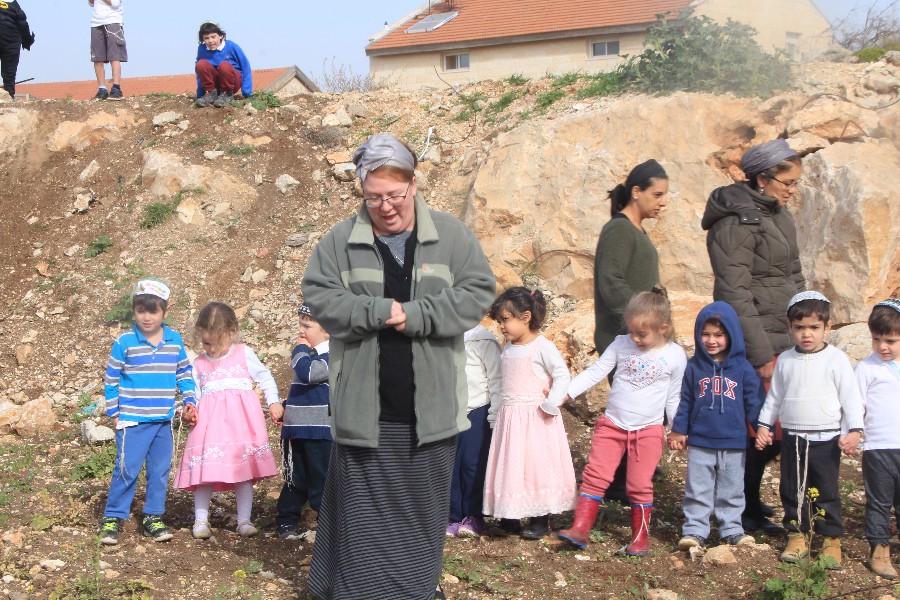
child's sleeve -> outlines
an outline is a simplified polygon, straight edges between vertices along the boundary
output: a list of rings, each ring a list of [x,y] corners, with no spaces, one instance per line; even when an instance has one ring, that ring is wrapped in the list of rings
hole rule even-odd
[[[864,409],[859,386],[848,357],[843,352],[839,352],[837,359],[831,363],[839,399],[842,409],[842,420],[846,425],[848,430],[862,432],[864,428]]]
[[[611,372],[616,365],[618,352],[621,338],[617,337],[607,348],[598,360],[572,380],[567,391],[567,395],[572,398],[579,396],[596,385]]]
[[[318,384],[327,383],[329,376],[328,363],[326,359],[317,354],[313,355],[309,346],[302,344],[298,344],[292,352],[291,364],[298,381],[305,384]]]
[[[682,380],[680,399],[675,417],[671,421],[671,431],[678,433],[687,435],[690,431],[690,418],[695,400],[694,379],[691,374],[693,370],[689,364],[685,370]]]
[[[196,396],[196,387],[194,379],[192,366],[186,352],[183,343],[179,345],[179,359],[176,369],[176,386],[181,393],[184,404],[190,404],[197,405]]]
[[[242,79],[242,93],[245,98],[249,98],[253,92],[252,72],[249,60],[241,48],[236,44],[234,44],[235,57],[238,64]]]
[[[860,361],[857,365],[854,371],[854,375],[859,389],[861,401],[863,409],[863,416],[865,417],[867,403],[868,389],[870,384],[867,367],[865,361]]]
[[[683,348],[672,342],[673,352],[673,364],[669,384],[665,410],[668,423],[673,423],[678,409],[681,398],[682,384],[687,363],[686,353]]]
[[[775,427],[775,423],[778,419],[781,413],[785,395],[786,387],[786,383],[784,380],[784,360],[778,360],[776,364],[770,386],[758,418],[758,427],[764,426],[774,433]]]
[[[197,89],[196,96],[199,98],[203,96],[205,92],[200,81],[199,75],[195,76],[197,84]],[[202,42],[198,46],[197,55],[195,61],[195,65],[202,58],[201,54],[202,50],[205,46]]]
[[[247,366],[251,376],[263,392],[267,405],[280,403],[279,395],[276,382],[270,371],[261,362],[253,350],[245,346],[245,354]]]
[[[535,357],[540,359],[544,368],[549,374],[551,378],[551,386],[546,400],[559,407],[562,404],[567,394],[567,390],[571,381],[571,376],[567,366],[562,356],[559,351],[551,341],[547,340],[539,352],[536,353]]]
[[[761,392],[761,381],[758,375],[748,362],[743,376],[742,389],[746,417],[754,431],[758,426],[759,417],[763,402]]]
[[[501,356],[499,344],[496,341],[486,340],[478,345],[484,350],[481,357],[486,370],[490,406],[488,410],[488,423],[493,426],[502,403],[502,398],[501,385],[502,381],[501,368]]]
[[[125,359],[124,350],[117,339],[112,346],[105,372],[104,381],[105,403],[106,413],[108,417],[113,418],[118,416],[119,410],[119,382]]]

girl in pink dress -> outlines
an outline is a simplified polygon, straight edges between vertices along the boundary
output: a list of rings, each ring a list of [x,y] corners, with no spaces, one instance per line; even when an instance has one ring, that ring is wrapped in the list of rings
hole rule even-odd
[[[531,291],[523,287],[512,287],[499,296],[490,309],[490,316],[498,321],[507,343],[501,356],[502,388],[502,403],[496,419],[488,460],[484,496],[484,513],[500,518],[500,535],[521,533],[524,539],[540,539],[549,533],[549,514],[573,509],[577,490],[574,470],[565,430],[559,408],[565,398],[570,376],[566,365],[556,346],[538,333],[546,315],[546,303],[540,290]],[[530,517],[525,529],[521,529],[520,518]]]
[[[246,537],[259,533],[251,521],[253,481],[274,476],[277,471],[267,432],[265,419],[254,384],[263,392],[272,420],[280,421],[282,411],[276,384],[270,372],[251,349],[237,342],[239,326],[234,310],[225,303],[211,302],[201,310],[195,328],[195,342],[201,343],[204,351],[192,364],[197,391],[197,409],[190,405],[185,409],[183,419],[193,425],[187,439],[180,468],[176,475],[174,488],[195,490],[195,522],[191,531],[194,538],[205,539],[212,537],[208,519],[211,496],[214,491],[234,490],[237,507],[237,534]]]

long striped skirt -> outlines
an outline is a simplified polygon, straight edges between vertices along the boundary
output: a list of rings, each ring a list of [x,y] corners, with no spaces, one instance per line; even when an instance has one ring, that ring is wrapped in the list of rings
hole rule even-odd
[[[379,448],[360,448],[334,443],[320,511],[307,592],[319,600],[385,599],[432,600],[442,568],[443,551],[456,446],[456,437],[417,448],[414,425],[380,422]]]

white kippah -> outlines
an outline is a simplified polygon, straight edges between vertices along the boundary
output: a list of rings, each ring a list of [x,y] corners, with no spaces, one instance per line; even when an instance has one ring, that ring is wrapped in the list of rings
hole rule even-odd
[[[806,300],[819,300],[830,304],[828,298],[821,293],[816,291],[804,291],[793,296],[788,305],[788,309],[798,302]]]
[[[132,297],[143,294],[147,294],[155,296],[167,301],[170,295],[170,291],[169,287],[159,280],[151,279],[146,279],[137,281],[132,290]]]

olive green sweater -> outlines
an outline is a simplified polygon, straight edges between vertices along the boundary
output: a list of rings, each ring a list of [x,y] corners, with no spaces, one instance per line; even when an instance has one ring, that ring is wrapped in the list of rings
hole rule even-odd
[[[607,222],[601,231],[595,256],[594,277],[595,323],[595,341],[596,351],[601,354],[617,335],[626,333],[622,319],[625,307],[631,298],[638,292],[650,290],[660,282],[658,253],[646,233],[633,225],[628,218],[620,213]]]

